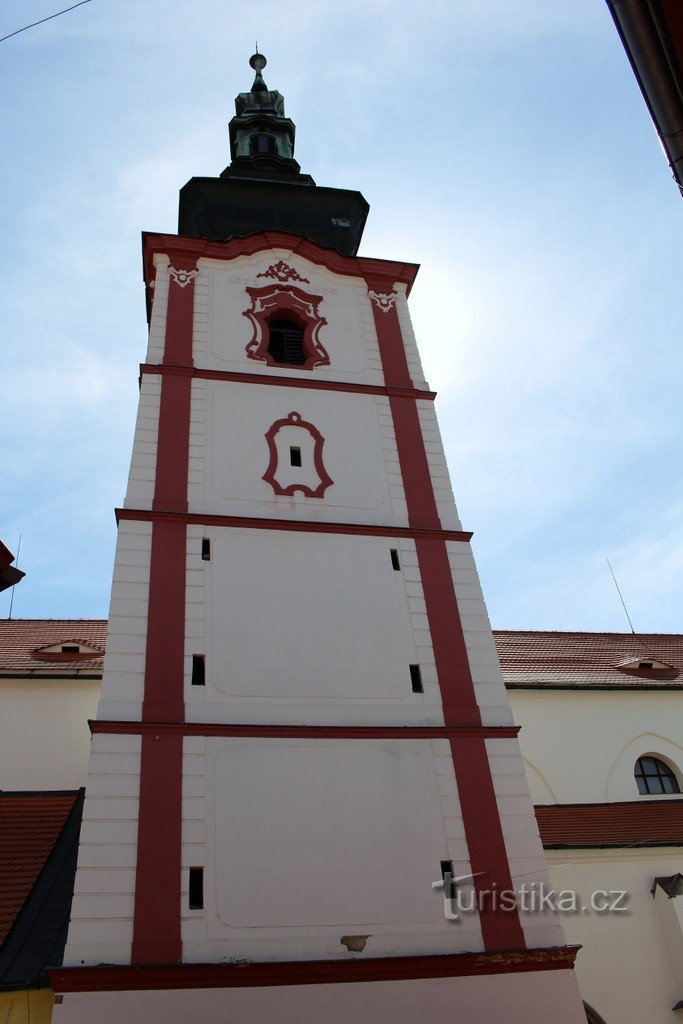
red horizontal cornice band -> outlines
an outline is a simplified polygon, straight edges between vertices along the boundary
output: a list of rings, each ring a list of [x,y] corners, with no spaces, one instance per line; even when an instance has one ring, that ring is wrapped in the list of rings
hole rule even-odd
[[[259,384],[283,387],[308,388],[344,392],[362,393],[374,395],[430,400],[436,399],[436,392],[411,388],[399,388],[340,381],[335,381],[318,378],[286,377],[281,375],[214,370],[163,364],[140,364],[140,373],[184,376],[229,382]]]
[[[554,970],[572,970],[580,945],[569,945],[560,947],[488,952],[325,961],[225,964],[192,964],[152,966],[105,966],[53,968],[48,971],[53,989],[58,993],[182,989],[237,988],[354,983],[504,974]]]
[[[313,263],[341,275],[362,278],[371,278],[376,282],[384,282],[388,287],[398,283],[405,284],[409,294],[419,269],[417,264],[344,255],[333,249],[326,249],[300,236],[282,232],[273,231],[258,233],[222,242],[182,236],[143,232],[143,257],[145,281],[148,285],[153,278],[153,258],[155,254],[166,254],[173,265],[174,258],[181,257],[195,262],[201,258],[229,260],[273,249],[285,249],[292,255],[297,254]]]
[[[154,734],[158,736],[170,734],[180,734],[190,736],[209,736],[279,738],[322,738],[375,739],[379,738],[414,739],[450,738],[457,736],[475,736],[483,738],[517,738],[520,726],[348,726],[241,724],[194,722],[167,722],[111,721],[98,719],[89,721],[91,733],[138,735]]]
[[[228,516],[197,513],[184,513],[155,510],[124,509],[118,508],[115,512],[117,523],[123,520],[153,522],[173,521],[185,524],[198,524],[210,526],[318,533],[411,538],[430,536],[443,540],[469,542],[473,535],[471,531],[434,530],[406,527],[348,523],[329,523],[308,521]]]

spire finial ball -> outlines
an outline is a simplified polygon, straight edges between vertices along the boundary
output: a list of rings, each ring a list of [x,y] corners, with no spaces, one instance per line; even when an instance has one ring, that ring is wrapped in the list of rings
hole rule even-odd
[[[266,57],[257,51],[250,57],[249,62],[250,66],[259,74],[265,67],[267,63]]]

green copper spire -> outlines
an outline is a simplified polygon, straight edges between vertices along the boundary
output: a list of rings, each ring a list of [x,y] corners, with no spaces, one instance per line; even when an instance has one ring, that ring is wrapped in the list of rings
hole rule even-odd
[[[235,100],[236,113],[229,124],[231,163],[219,177],[193,177],[180,191],[178,230],[180,235],[217,241],[274,231],[295,235],[347,255],[356,255],[369,207],[362,195],[357,191],[317,186],[310,175],[302,174],[294,157],[295,125],[285,114],[284,98],[278,91],[269,89],[262,75],[267,63],[257,47],[249,62],[256,75],[250,91],[240,93]]]
[[[284,97],[276,90],[269,90],[263,78],[262,72],[267,63],[266,57],[257,51],[250,58],[249,63],[256,73],[250,92],[239,93],[235,101],[236,115],[229,123],[231,163],[221,177],[246,177],[270,180],[297,180],[301,182],[313,183],[309,176],[300,174],[300,167],[294,158],[295,126],[285,115]]]

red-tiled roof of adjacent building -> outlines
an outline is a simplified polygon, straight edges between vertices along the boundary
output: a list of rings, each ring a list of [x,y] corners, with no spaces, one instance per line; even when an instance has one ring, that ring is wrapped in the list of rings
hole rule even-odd
[[[0,621],[0,674],[7,675],[47,674],[54,675],[101,674],[107,628],[107,620],[95,619],[13,619]],[[58,645],[73,646],[79,643],[98,652],[90,657],[81,653],[69,659],[68,654],[59,654],[51,658],[38,652],[47,647]]]
[[[494,637],[506,685],[510,688],[615,687],[683,687],[683,634],[644,634],[494,630]],[[637,669],[639,664],[653,661],[672,668]]]
[[[535,810],[543,845],[548,848],[604,847],[672,846],[683,846],[683,800],[653,800],[644,798],[640,801],[603,804],[574,804],[537,806]]]
[[[0,792],[0,877],[2,881],[0,888],[0,945],[2,944],[42,871],[45,864],[57,841],[79,792],[28,792],[22,793]]]

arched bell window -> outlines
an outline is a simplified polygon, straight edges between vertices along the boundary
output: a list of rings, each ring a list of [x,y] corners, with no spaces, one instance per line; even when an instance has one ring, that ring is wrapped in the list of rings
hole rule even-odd
[[[670,794],[680,793],[679,782],[673,769],[661,759],[654,756],[649,755],[640,757],[635,764],[634,773],[639,793],[643,795]]]
[[[270,135],[263,133],[258,133],[250,137],[250,152],[252,156],[265,155],[274,155],[276,151],[274,138]]]
[[[276,316],[268,322],[268,329],[269,337],[267,350],[274,363],[288,365],[303,365],[307,358],[304,341],[304,328],[291,319],[280,316]]]

